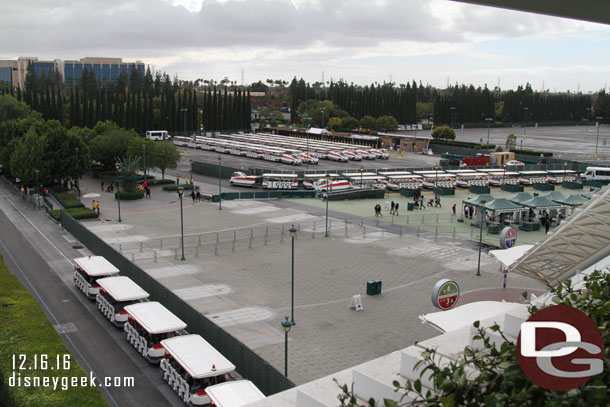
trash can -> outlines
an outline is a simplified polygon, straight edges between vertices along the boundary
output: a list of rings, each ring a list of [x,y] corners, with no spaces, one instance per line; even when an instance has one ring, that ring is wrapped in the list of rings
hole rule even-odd
[[[409,211],[413,211],[414,209],[414,204],[412,202],[408,202],[410,203],[407,203],[407,210]]]
[[[366,294],[369,295],[377,295],[381,293],[381,281],[379,280],[369,280],[368,282],[367,280],[367,285]]]

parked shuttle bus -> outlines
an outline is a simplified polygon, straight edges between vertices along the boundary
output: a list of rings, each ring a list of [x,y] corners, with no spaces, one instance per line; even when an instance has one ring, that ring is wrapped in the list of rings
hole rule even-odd
[[[149,297],[149,293],[145,291],[128,277],[124,276],[117,276],[98,279],[97,282],[100,286],[100,290],[96,297],[97,307],[115,326],[122,327],[128,319],[128,314],[124,307],[141,301]]]
[[[189,405],[206,405],[211,402],[206,390],[210,386],[229,381],[229,374],[235,370],[234,365],[199,335],[184,335],[162,340],[161,345],[165,350],[165,356],[160,362],[160,368],[164,379],[173,389],[183,401]]]
[[[397,191],[401,189],[414,189],[414,190],[422,188],[422,179],[421,175],[414,175],[388,175],[386,188],[389,190],[393,190]]]
[[[154,130],[152,131],[146,131],[146,138],[154,141],[167,140],[171,138],[166,130]]]
[[[610,168],[606,167],[587,167],[585,172],[581,174],[582,180],[599,180],[603,181],[610,180]]]
[[[547,178],[549,183],[560,184],[563,182],[574,182],[576,178],[576,171],[570,170],[547,170],[548,174]]]
[[[262,175],[262,188],[267,189],[298,189],[298,183],[297,174],[281,174],[267,173]]]
[[[206,391],[211,401],[210,406],[215,407],[241,407],[246,405],[265,398],[264,394],[249,380],[238,380],[234,381],[230,381],[208,387]]]
[[[496,171],[488,173],[488,179],[489,185],[493,186],[510,185],[519,185],[519,172],[500,171]]]
[[[251,187],[256,185],[260,177],[253,175],[247,175],[243,172],[234,172],[230,180],[230,185],[235,186],[247,186]]]
[[[448,174],[441,172],[437,174],[422,174],[423,179],[422,184],[423,188],[432,189],[437,187],[450,188],[455,188],[456,184],[456,178],[455,174]]]
[[[544,184],[548,183],[547,175],[548,175],[546,171],[519,171],[519,175],[518,179],[520,184],[527,185],[540,184]]]
[[[94,300],[99,292],[100,287],[97,283],[98,279],[115,275],[120,271],[102,256],[86,256],[88,257],[75,258],[74,260],[75,264],[74,281],[76,285],[89,299]]]
[[[333,173],[332,174],[318,173],[310,174],[312,173],[308,174],[304,174],[303,187],[306,189],[315,189],[315,184],[322,179],[326,178],[327,176],[333,180],[335,180],[339,178],[339,174]]]
[[[158,363],[163,358],[165,353],[161,341],[178,335],[178,331],[186,328],[186,324],[177,317],[158,302],[144,302],[130,305],[124,308],[128,313],[129,317],[127,322],[124,323],[124,331],[127,339],[145,359],[152,363]]]
[[[376,175],[371,176],[354,176],[350,177],[351,184],[358,185],[361,187],[366,188],[385,189],[386,187],[387,181],[385,177]]]

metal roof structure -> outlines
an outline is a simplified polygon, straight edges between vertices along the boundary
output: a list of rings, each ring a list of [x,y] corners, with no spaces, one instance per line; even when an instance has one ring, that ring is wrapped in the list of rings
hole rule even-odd
[[[74,261],[77,265],[79,267],[90,276],[94,277],[103,276],[108,276],[120,273],[118,269],[102,256],[97,256],[93,255],[91,256],[76,258],[75,257]]]
[[[145,330],[151,334],[157,334],[178,331],[186,328],[186,324],[161,304],[158,302],[143,302],[129,305],[124,308],[134,320],[136,320]]]
[[[110,277],[98,279],[97,282],[114,300],[121,302],[139,300],[149,297],[150,294],[144,290],[132,280],[128,277],[124,276],[117,276],[115,277]]]
[[[215,385],[209,386],[205,389],[212,402],[219,407],[240,407],[252,402],[264,399],[265,397],[263,393],[249,380],[237,380],[235,381],[230,381]]]
[[[518,273],[539,279],[551,286],[555,286],[610,255],[610,186],[606,186],[587,203],[575,211],[573,215],[544,239],[538,243],[522,258],[510,267],[510,271]]]
[[[161,344],[172,357],[195,379],[218,376],[235,370],[235,366],[218,351],[213,347],[199,335],[192,334],[178,336],[160,341]]]

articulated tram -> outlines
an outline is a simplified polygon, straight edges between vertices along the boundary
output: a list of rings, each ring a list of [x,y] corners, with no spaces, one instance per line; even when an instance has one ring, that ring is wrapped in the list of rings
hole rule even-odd
[[[118,276],[99,279],[96,281],[100,286],[100,290],[96,297],[97,307],[115,326],[122,328],[124,324],[128,319],[128,314],[124,308],[129,305],[143,301],[149,297],[149,294],[128,277],[124,276]]]
[[[100,287],[97,283],[98,279],[115,275],[120,271],[103,257],[91,255],[86,257],[77,258],[73,259],[76,264],[74,275],[74,281],[76,285],[89,299],[94,300],[99,292]]]

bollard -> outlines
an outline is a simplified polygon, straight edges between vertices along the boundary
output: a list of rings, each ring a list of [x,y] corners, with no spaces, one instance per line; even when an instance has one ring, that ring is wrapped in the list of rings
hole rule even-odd
[[[285,232],[285,225],[282,225],[282,230],[281,234],[282,232],[282,238]]]
[[[439,216],[437,213],[436,218],[436,223],[440,222],[439,221]]]
[[[122,244],[119,244],[119,253],[122,254]]]
[[[143,252],[143,241],[140,241],[140,252]]]
[[[312,238],[315,238],[315,222],[314,224],[314,228],[312,230]]]
[[[363,237],[366,237],[366,227],[367,226],[363,225]]]
[[[233,239],[235,242],[236,238],[236,232],[234,229],[233,235]]]
[[[252,235],[249,240],[249,249],[253,248],[252,247]]]
[[[265,234],[264,239],[264,244],[266,247],[267,243],[267,234]]]
[[[157,263],[157,254],[155,250],[153,253],[153,259],[154,263]]]
[[[422,215],[421,218],[421,224],[424,224],[424,221],[425,215]]]
[[[195,257],[199,257],[199,246],[197,246],[195,252]]]
[[[454,226],[453,231],[453,239],[455,239],[456,235],[456,229]]]
[[[131,255],[132,259],[132,262],[135,262],[135,253],[132,252],[132,257]]]
[[[232,245],[232,250],[234,253],[235,249],[235,240],[233,240]]]
[[[282,232],[280,236],[280,243],[283,243],[284,233]]]
[[[198,246],[201,247],[201,243],[202,235],[199,235],[198,238]]]
[[[178,260],[178,251],[179,250],[175,249],[175,253],[174,258],[176,260]]]
[[[219,233],[216,233],[216,243],[220,242],[219,241]]]
[[[348,223],[346,219],[345,222],[345,237],[348,237]]]
[[[391,221],[391,225],[395,224],[394,223],[394,216],[392,216]]]
[[[333,229],[332,228],[332,219],[329,219],[329,230]]]
[[[313,224],[313,228],[315,231],[316,225],[316,221],[314,221]]]
[[[421,236],[420,235],[420,228],[418,225],[417,230],[417,237]]]
[[[250,238],[254,237],[253,236],[253,230],[251,227],[251,231]]]
[[[435,229],[435,241],[438,237],[438,226],[436,226]]]
[[[162,251],[163,247],[163,239],[160,239],[160,248]]]
[[[217,247],[217,243],[215,243],[214,250],[214,255],[217,255],[218,254]]]
[[[265,234],[266,238],[269,234],[268,227],[266,227]]]

